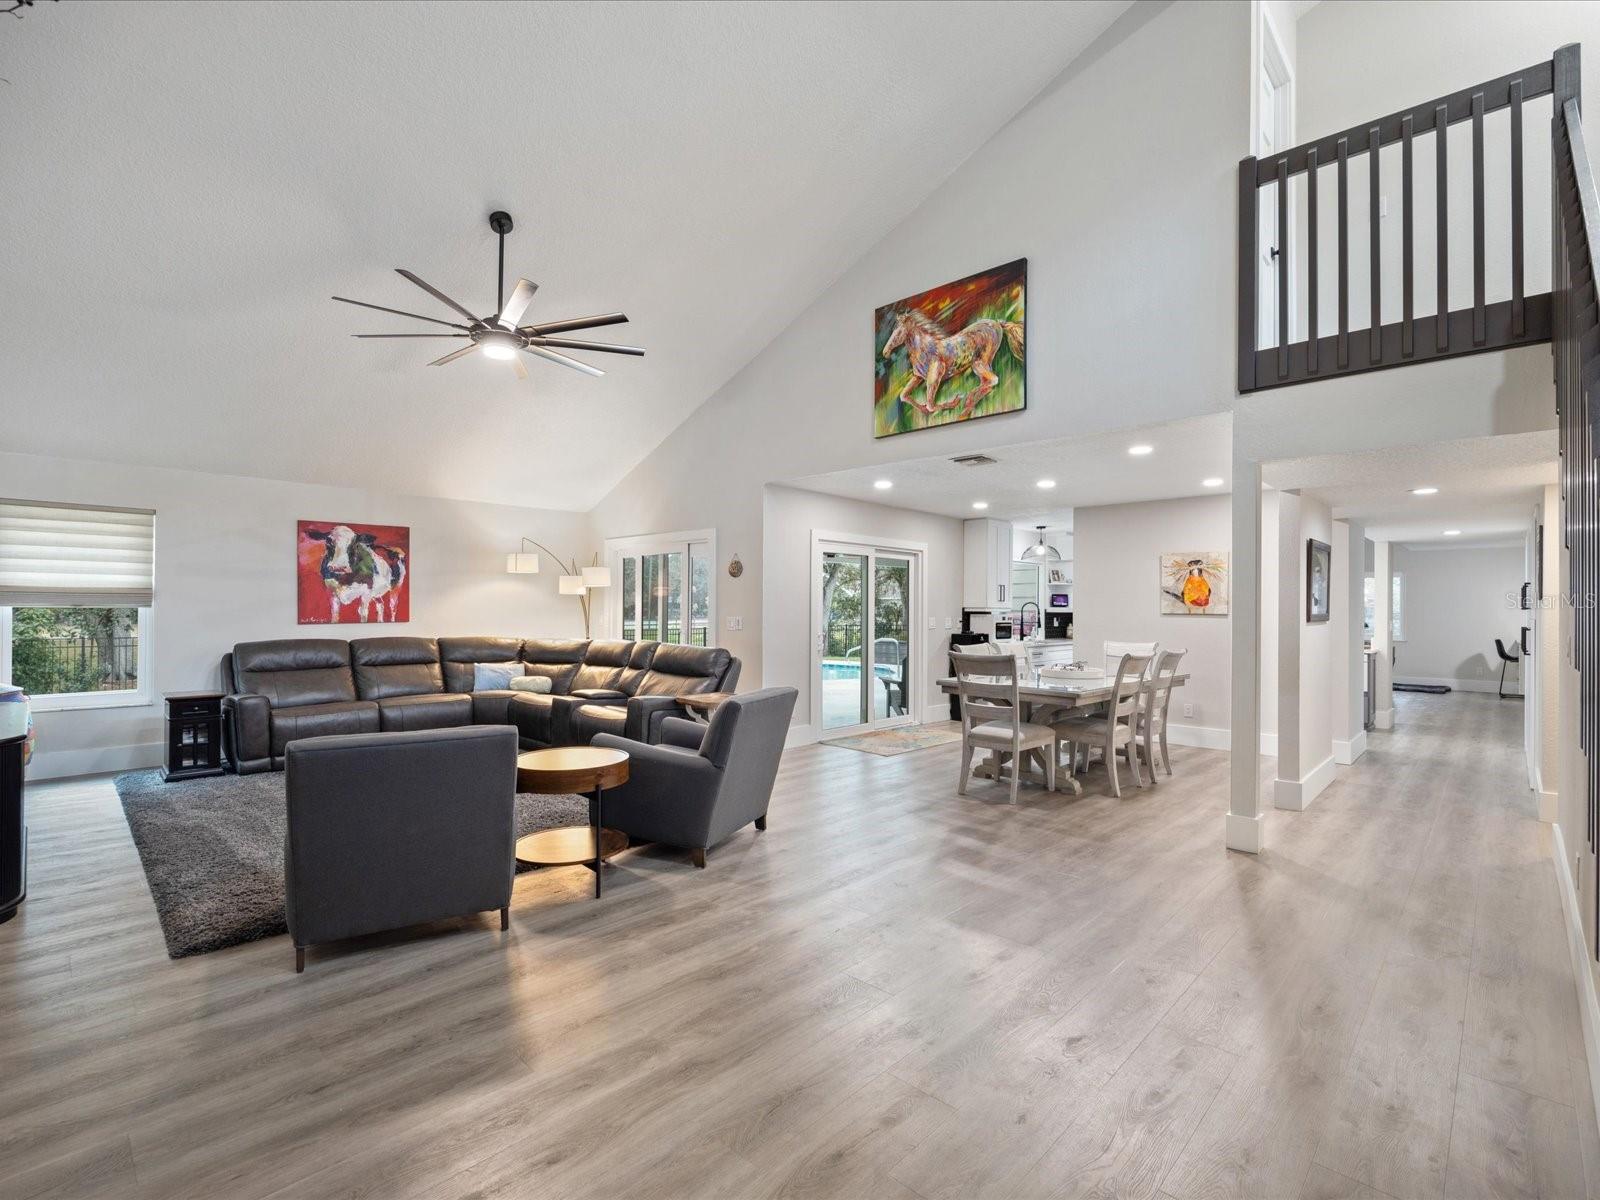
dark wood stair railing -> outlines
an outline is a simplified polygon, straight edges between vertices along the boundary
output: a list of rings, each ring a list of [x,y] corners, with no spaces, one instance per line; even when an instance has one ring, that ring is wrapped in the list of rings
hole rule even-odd
[[[1552,279],[1555,298],[1553,352],[1561,463],[1560,470],[1564,545],[1568,552],[1568,587],[1562,601],[1572,609],[1573,629],[1569,652],[1579,676],[1578,736],[1586,762],[1586,853],[1575,880],[1582,892],[1584,877],[1593,886],[1600,839],[1600,699],[1600,616],[1595,607],[1600,591],[1600,465],[1597,461],[1600,377],[1600,321],[1597,317],[1596,246],[1600,241],[1600,200],[1583,139],[1577,47],[1567,47],[1556,55],[1555,110],[1552,120]],[[1600,959],[1600,888],[1594,889],[1595,914],[1588,931],[1591,953]]]
[[[1567,70],[1576,86],[1579,48],[1574,45],[1531,67],[1264,158],[1247,157],[1240,162],[1238,364],[1238,391],[1244,393],[1552,340],[1552,294],[1524,295],[1523,103],[1552,94],[1558,115],[1562,104],[1556,80]],[[1318,188],[1307,186],[1305,339],[1291,342],[1289,183],[1294,178],[1316,179],[1318,169],[1335,171],[1338,311],[1330,331],[1319,325],[1319,266]],[[1485,299],[1485,116],[1509,108],[1511,298],[1491,303]],[[1453,312],[1448,308],[1449,244],[1448,127],[1465,122],[1472,123],[1473,304]],[[1415,314],[1413,164],[1413,139],[1431,132],[1434,136],[1436,229],[1435,315]],[[1397,143],[1401,146],[1401,319],[1382,320],[1379,150]],[[1349,162],[1368,154],[1370,312],[1368,328],[1350,329]],[[1258,348],[1261,189],[1276,187],[1276,346]]]

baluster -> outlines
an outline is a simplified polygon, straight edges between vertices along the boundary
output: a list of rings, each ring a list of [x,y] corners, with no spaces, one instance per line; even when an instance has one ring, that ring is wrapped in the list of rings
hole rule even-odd
[[[1307,150],[1308,228],[1308,292],[1307,371],[1313,374],[1319,371],[1318,354],[1319,327],[1318,322],[1319,253],[1318,244],[1318,194],[1317,179],[1318,151],[1314,146]]]
[[[1409,114],[1402,118],[1402,279],[1403,307],[1401,331],[1401,352],[1403,357],[1410,358],[1414,351],[1413,242],[1413,177],[1412,158],[1413,120]]]
[[[1348,189],[1347,183],[1348,141],[1342,137],[1337,144],[1337,236],[1338,258],[1338,327],[1337,362],[1341,369],[1348,366]]]
[[[1375,125],[1369,128],[1369,236],[1370,290],[1370,361],[1377,364],[1382,358],[1380,204],[1380,129]]]
[[[1477,91],[1471,98],[1473,165],[1472,169],[1474,286],[1473,319],[1473,343],[1481,346],[1486,341],[1485,278],[1484,146],[1484,122],[1485,102],[1483,93]]]
[[[1448,251],[1448,171],[1447,167],[1448,111],[1444,104],[1435,107],[1436,169],[1436,256],[1437,290],[1436,345],[1440,352],[1447,350],[1449,343]]]
[[[1524,285],[1523,179],[1522,150],[1522,105],[1523,85],[1520,79],[1509,84],[1510,118],[1511,223],[1512,331],[1514,336],[1524,336],[1526,332]]]
[[[1286,157],[1280,157],[1277,164],[1277,275],[1278,279],[1277,316],[1279,349],[1278,374],[1282,379],[1289,372],[1289,339],[1288,307],[1289,295],[1288,270],[1288,165]]]

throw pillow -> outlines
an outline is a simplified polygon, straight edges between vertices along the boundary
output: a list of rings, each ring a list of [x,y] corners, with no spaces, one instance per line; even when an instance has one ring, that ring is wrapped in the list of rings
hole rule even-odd
[[[514,680],[523,676],[525,667],[519,662],[507,662],[503,663],[474,663],[473,691],[504,690],[512,686]]]
[[[509,687],[513,690],[528,693],[545,694],[550,693],[552,689],[552,681],[549,677],[537,675],[526,675],[511,679]]]

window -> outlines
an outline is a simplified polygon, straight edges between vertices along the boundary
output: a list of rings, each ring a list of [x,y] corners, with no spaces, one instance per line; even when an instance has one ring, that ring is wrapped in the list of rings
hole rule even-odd
[[[1404,629],[1404,573],[1396,572],[1391,575],[1392,589],[1391,640],[1397,643],[1405,640]],[[1364,578],[1364,633],[1369,640],[1374,630],[1375,586],[1374,576],[1369,575]]]
[[[649,640],[701,646],[715,645],[714,612],[714,531],[705,531],[608,540],[607,559],[620,585],[609,599],[607,629],[626,640]]]
[[[26,690],[38,710],[145,704],[151,699],[149,618],[153,596],[153,513],[143,510],[97,509],[30,501],[0,500],[0,679]]]

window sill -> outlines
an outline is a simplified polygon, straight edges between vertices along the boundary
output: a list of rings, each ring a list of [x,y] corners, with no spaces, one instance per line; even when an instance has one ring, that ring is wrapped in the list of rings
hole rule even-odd
[[[83,693],[30,696],[28,701],[31,711],[35,713],[59,711],[69,711],[150,706],[155,701],[141,690],[124,693]]]

